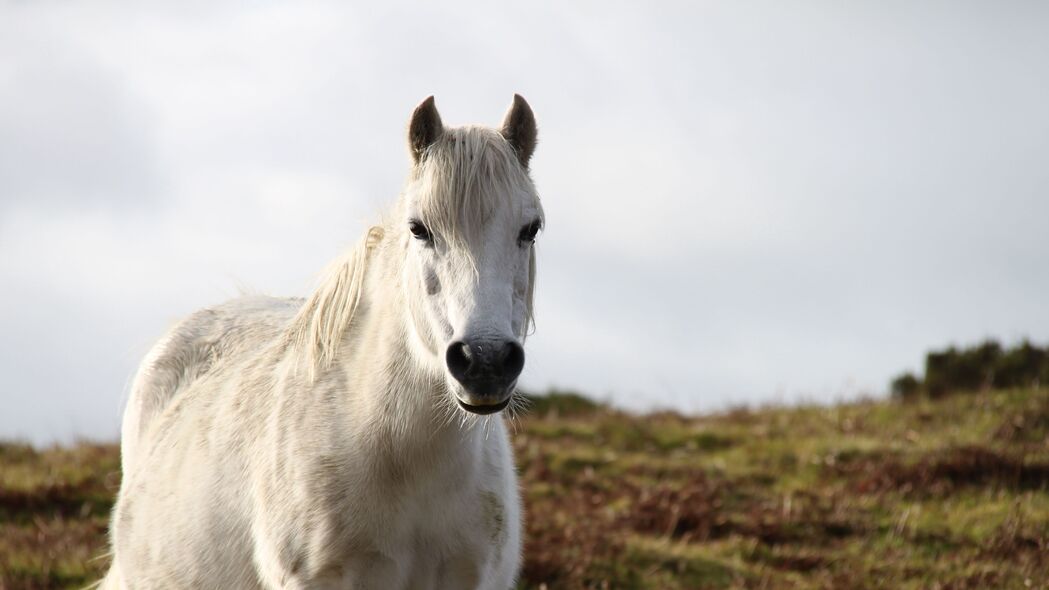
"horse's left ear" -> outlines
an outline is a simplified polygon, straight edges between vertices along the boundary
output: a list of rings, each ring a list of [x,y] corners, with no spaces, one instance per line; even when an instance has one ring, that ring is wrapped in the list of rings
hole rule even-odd
[[[535,149],[537,141],[537,128],[534,115],[529,105],[521,95],[515,94],[511,106],[505,116],[502,125],[501,134],[514,149],[522,165],[527,168],[531,157]]]

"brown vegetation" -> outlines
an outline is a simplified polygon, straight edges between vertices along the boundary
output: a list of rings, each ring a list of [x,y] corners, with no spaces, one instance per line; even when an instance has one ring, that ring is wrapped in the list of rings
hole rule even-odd
[[[867,402],[827,408],[740,410],[716,416],[687,417],[666,413],[635,417],[572,396],[540,399],[531,415],[515,423],[514,439],[527,511],[527,544],[521,588],[1036,588],[1049,586],[1049,390],[993,391],[903,404]],[[22,444],[0,445],[0,589],[77,587],[96,578],[105,566],[107,514],[119,480],[117,448],[109,444],[35,450]]]

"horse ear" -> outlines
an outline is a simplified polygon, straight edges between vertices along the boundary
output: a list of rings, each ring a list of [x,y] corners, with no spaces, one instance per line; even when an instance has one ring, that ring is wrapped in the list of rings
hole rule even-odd
[[[431,145],[442,135],[444,128],[440,117],[435,105],[434,96],[429,96],[418,105],[413,112],[409,123],[408,134],[409,150],[415,163],[419,162],[425,150]]]
[[[522,96],[515,94],[511,106],[505,115],[501,130],[502,135],[514,149],[522,165],[527,168],[531,157],[535,149],[537,141],[537,127],[533,112],[528,104]]]

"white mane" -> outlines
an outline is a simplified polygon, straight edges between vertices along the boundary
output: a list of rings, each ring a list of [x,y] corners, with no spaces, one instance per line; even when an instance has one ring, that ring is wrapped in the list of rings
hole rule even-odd
[[[373,225],[353,248],[330,264],[321,282],[299,311],[292,322],[288,335],[289,344],[300,356],[307,369],[310,382],[322,370],[330,366],[336,357],[344,334],[352,325],[354,317],[361,302],[370,261],[376,248],[384,237],[384,229]]]

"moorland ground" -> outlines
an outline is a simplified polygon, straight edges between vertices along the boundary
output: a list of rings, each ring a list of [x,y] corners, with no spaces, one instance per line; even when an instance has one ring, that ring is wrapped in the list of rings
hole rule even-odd
[[[527,511],[526,558],[520,588],[1049,588],[1049,388],[988,391],[904,402],[870,401],[827,407],[767,408],[693,417],[664,413],[635,417],[570,394],[535,398],[532,412],[514,422],[514,441]],[[18,443],[0,443],[0,589],[80,587],[98,578],[107,566],[106,535],[108,516],[120,479],[117,445],[88,443],[40,450]]]

